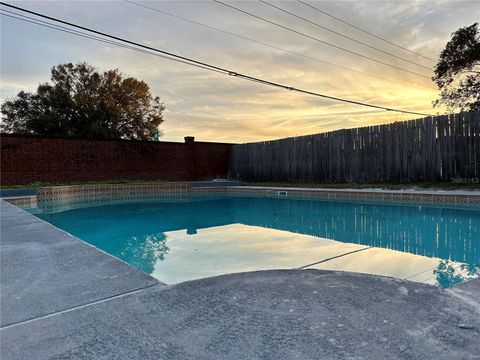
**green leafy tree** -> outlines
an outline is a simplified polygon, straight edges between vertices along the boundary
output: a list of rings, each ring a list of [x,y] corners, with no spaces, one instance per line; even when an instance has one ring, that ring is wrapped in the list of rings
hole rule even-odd
[[[452,34],[452,37],[440,55],[439,59],[435,67],[433,80],[437,85],[440,91],[440,98],[434,102],[434,106],[446,105],[449,110],[476,110],[480,109],[480,34],[477,22],[472,25],[461,28]]]
[[[153,97],[150,92],[149,86],[144,82],[131,77],[124,78],[118,69],[108,71],[101,73],[91,66],[85,63],[72,64],[71,63],[54,66],[51,71],[51,83],[40,84],[35,93],[20,92],[14,100],[4,102],[1,108],[2,118],[1,131],[10,133],[93,139],[113,139],[117,138],[151,140],[158,127],[163,121],[163,112],[165,108],[158,97]]]

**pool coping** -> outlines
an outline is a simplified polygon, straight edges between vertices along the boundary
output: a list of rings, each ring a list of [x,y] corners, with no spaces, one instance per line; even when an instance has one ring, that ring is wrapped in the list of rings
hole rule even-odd
[[[2,336],[1,359],[32,358],[47,358],[53,353],[65,356],[73,352],[86,358],[95,358],[108,349],[113,352],[107,358],[117,358],[134,349],[138,356],[144,357],[139,344],[142,326],[155,327],[160,335],[166,325],[161,322],[151,324],[152,314],[157,314],[166,298],[175,297],[175,307],[167,311],[172,319],[182,319],[192,311],[196,314],[210,311],[205,307],[218,306],[218,318],[214,317],[209,320],[209,326],[223,326],[225,321],[231,328],[231,322],[245,315],[228,312],[232,299],[223,287],[230,283],[227,289],[241,295],[243,291],[248,291],[252,285],[259,282],[258,296],[273,300],[271,292],[283,292],[288,296],[300,296],[292,285],[311,279],[315,283],[307,284],[312,291],[326,281],[334,281],[335,286],[329,290],[329,297],[342,296],[342,283],[351,291],[356,292],[359,286],[365,290],[354,296],[355,303],[344,305],[335,310],[335,316],[349,316],[350,312],[357,312],[356,303],[365,296],[375,296],[386,304],[402,300],[407,292],[430,304],[423,313],[418,315],[418,323],[437,317],[438,309],[435,304],[448,314],[447,321],[467,321],[456,325],[449,324],[449,336],[465,338],[467,330],[480,313],[480,279],[471,280],[444,291],[434,286],[379,276],[331,271],[303,270],[264,271],[226,275],[167,286],[114,257],[0,199],[1,212],[2,248],[2,314],[13,314],[22,308],[18,303],[27,300],[27,305],[36,308],[40,297],[46,297],[45,304],[57,304],[65,300],[65,305],[24,317],[2,325],[0,332]],[[13,264],[24,264],[25,252],[37,256],[38,246],[50,256],[56,257],[52,268],[41,262],[32,265],[34,269],[19,271]],[[72,259],[72,255],[83,259],[93,257],[108,266],[91,271],[91,263],[80,262],[74,266],[62,263],[58,257]],[[229,358],[222,355],[215,357],[198,340],[192,344],[200,358]],[[201,308],[191,309],[190,299],[201,291],[207,297]],[[189,330],[194,331],[196,340],[211,335],[203,330],[204,323],[192,326],[187,319]],[[299,304],[293,303],[280,312],[287,323],[292,321],[289,311],[304,311]],[[125,317],[132,326],[125,330],[117,328],[118,316]],[[381,319],[390,316],[377,309],[370,316],[384,326]],[[162,348],[166,341],[164,337],[149,334],[150,340]],[[91,293],[89,298],[80,302],[68,295],[84,293],[89,289]],[[446,351],[446,358],[465,356],[462,349]],[[105,347],[93,346],[82,350],[82,345],[92,341],[92,331],[95,336],[95,343]],[[5,271],[15,275],[9,278],[16,284],[10,289],[5,286],[8,275]],[[343,328],[332,327],[332,336],[342,336]],[[250,316],[255,316],[256,307],[249,307],[241,314],[251,312]],[[20,288],[33,288],[26,299]],[[267,316],[279,316],[279,310],[276,306]],[[104,286],[114,288],[101,294],[95,293]],[[410,345],[407,340],[400,340],[402,348],[408,349]],[[71,288],[69,283],[73,278],[82,283]],[[169,359],[186,358],[174,353],[167,355]],[[118,343],[109,333],[113,333],[126,342]],[[97,280],[102,278],[105,273],[107,281],[100,286]],[[180,328],[175,330],[184,342],[193,337],[182,338]],[[158,358],[158,353],[153,352],[144,358]],[[64,244],[73,245],[58,252],[58,247]],[[67,282],[46,275],[57,274]],[[325,294],[312,301],[324,301]],[[221,346],[228,347],[233,346],[227,341]],[[352,330],[352,334],[358,337],[363,335]],[[399,330],[409,332],[398,323]],[[369,292],[368,285],[375,289],[374,293]],[[252,324],[251,331],[257,331],[256,325]],[[404,309],[398,306],[397,310],[400,314]],[[417,354],[420,360],[425,354]],[[39,245],[31,247],[31,242]],[[130,342],[135,340],[136,347]],[[287,330],[285,336],[290,336]]]
[[[0,228],[1,233],[0,250],[1,261],[0,328],[5,328],[64,311],[113,297],[133,292],[155,285],[164,285],[160,281],[117,258],[33,215],[20,208],[0,200],[1,223]]]
[[[448,191],[444,190],[440,191],[420,190],[395,190],[373,189],[345,189],[311,188],[268,187],[260,186],[245,186],[237,187],[233,186],[226,189],[226,193],[246,193],[282,197],[292,197],[312,199],[343,200],[374,201],[388,203],[408,203],[443,204],[464,205],[474,207],[480,207],[480,191],[462,191],[456,190]]]
[[[239,186],[238,182],[232,181],[211,181],[209,182],[169,182],[126,184],[94,184],[44,187],[38,188],[36,195],[8,197],[4,199],[14,205],[27,208],[31,208],[43,203],[61,200],[76,202],[87,201],[94,204],[96,198],[115,197],[119,200],[135,200],[135,197],[152,199],[156,196],[160,197],[169,195],[180,196],[187,193],[192,194],[234,194],[255,195],[313,199],[373,201],[389,203],[432,204],[447,204],[458,206],[480,207],[480,191],[474,190],[439,190],[409,189],[399,190],[373,189],[340,189],[318,188],[281,187],[259,186]]]

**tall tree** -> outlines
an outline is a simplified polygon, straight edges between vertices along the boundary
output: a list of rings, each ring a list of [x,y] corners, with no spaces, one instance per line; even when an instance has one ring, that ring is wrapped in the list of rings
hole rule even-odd
[[[440,97],[434,102],[434,106],[446,105],[449,110],[476,110],[480,109],[480,34],[477,22],[472,25],[461,28],[454,32],[450,40],[446,45],[445,49],[441,53],[438,61],[435,67],[435,74],[433,78],[441,92]]]
[[[2,118],[1,131],[9,133],[27,134],[94,139],[112,139],[116,138],[150,140],[159,126],[163,121],[163,112],[165,108],[158,97],[153,97],[150,92],[149,86],[144,82],[131,77],[124,78],[118,69],[106,71],[102,73],[98,72],[95,68],[85,63],[72,64],[71,63],[54,66],[51,71],[51,83],[40,84],[35,93],[20,92],[15,99],[5,102],[1,108]]]

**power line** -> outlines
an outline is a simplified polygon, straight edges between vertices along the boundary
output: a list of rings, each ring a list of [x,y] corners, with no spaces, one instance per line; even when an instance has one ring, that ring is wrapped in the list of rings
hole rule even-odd
[[[383,41],[396,47],[416,55],[417,56],[427,59],[431,61],[436,62],[436,60],[413,51],[407,48],[390,41],[384,38],[374,34],[368,31],[354,25],[333,15],[326,12],[316,7],[301,0],[296,0],[299,2],[306,6],[307,6],[323,14],[332,18],[353,28],[369,35]]]
[[[366,72],[330,62],[314,57],[296,52],[261,41],[230,32],[228,31],[199,22],[162,10],[129,0],[123,0],[124,2],[172,17],[186,22],[228,35],[232,36],[280,51],[311,60],[317,62],[326,64],[346,70],[362,74],[380,79],[389,82],[408,85],[411,87],[416,87],[424,89],[426,87],[420,87],[407,82],[385,78],[372,73]]]
[[[169,60],[174,61],[181,63],[198,67],[207,70],[215,71],[200,65],[192,64],[186,61],[181,60],[148,51],[124,44],[109,40],[93,35],[88,34],[83,32],[66,28],[62,26],[49,23],[38,19],[13,12],[1,8],[1,15],[16,19],[41,26],[68,33],[89,39],[120,47],[155,56]],[[224,74],[223,72],[217,71],[219,73]]]
[[[174,60],[182,60],[184,64],[200,67],[205,70],[214,71],[227,75],[237,77],[242,79],[292,91],[332,100],[342,102],[389,111],[425,116],[431,116],[433,115],[386,107],[337,97],[327,95],[286,85],[240,73],[221,67],[169,52],[138,43],[99,31],[36,12],[13,5],[0,2],[0,4],[17,10],[75,28],[79,29],[131,45],[159,53],[163,55],[167,55],[166,59],[176,58]]]
[[[378,48],[341,33],[331,29],[324,26],[294,13],[263,0],[258,0],[261,2],[280,11],[281,11],[322,29],[343,37],[357,43],[380,52],[401,60],[432,71],[432,68],[418,63],[394,54],[392,53]]]
[[[309,35],[305,33],[301,32],[260,16],[254,14],[218,0],[212,0],[215,2],[222,5],[230,8],[234,10],[268,23],[294,33],[305,37],[318,42],[349,53],[393,68],[416,75],[417,76],[425,78],[430,79],[430,77],[395,65],[358,53],[336,45],[322,40],[318,38]]]
[[[257,78],[251,77],[247,75],[238,73],[225,69],[174,54],[130,41],[78,25],[71,23],[45,15],[28,10],[12,5],[0,2],[0,4],[41,17],[68,25],[73,27],[78,28],[131,44],[161,53],[169,55],[169,56],[159,56],[169,60],[179,61],[185,64],[196,66],[206,70],[215,71],[223,74],[227,74],[233,76],[237,76],[246,80],[258,82],[264,84],[312,95],[339,101],[391,111],[414,114],[424,116],[430,116],[430,115],[401,110],[373,105],[350,100],[333,97],[305,90],[299,89]],[[79,36],[79,32],[73,31],[66,31]],[[57,30],[61,30],[54,28],[60,26],[52,24],[50,27]],[[108,40],[102,39],[104,42],[116,44]],[[135,50],[141,50],[131,47],[126,47]],[[90,34],[85,37],[92,37]],[[173,60],[170,56],[176,57]],[[120,44],[125,48],[124,44]],[[99,39],[97,36],[95,40]],[[18,15],[24,17],[24,15]],[[36,20],[40,22],[42,20]]]

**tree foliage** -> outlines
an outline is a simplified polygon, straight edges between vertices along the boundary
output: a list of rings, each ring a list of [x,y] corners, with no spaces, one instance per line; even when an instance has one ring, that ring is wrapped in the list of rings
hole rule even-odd
[[[480,34],[477,22],[472,25],[459,29],[453,33],[451,38],[442,52],[435,67],[435,74],[433,78],[441,92],[439,99],[434,102],[434,106],[445,105],[451,110],[476,110],[480,109]]]
[[[149,86],[144,82],[131,77],[124,78],[118,69],[108,71],[101,73],[91,66],[85,63],[72,64],[72,63],[54,66],[51,71],[51,83],[40,84],[35,93],[20,92],[15,99],[5,102],[1,108],[2,118],[1,131],[11,133],[94,139],[112,139],[116,138],[148,140],[152,138],[154,133],[163,121],[164,106],[158,97],[153,97],[150,92]]]

